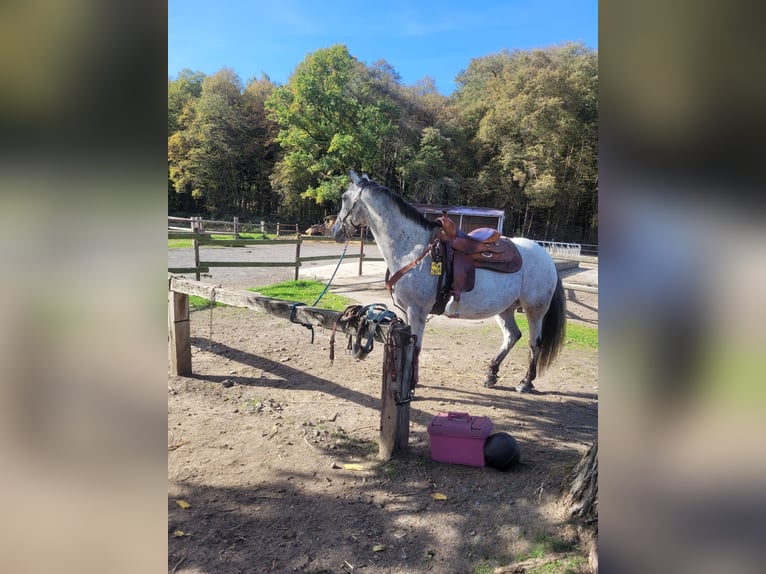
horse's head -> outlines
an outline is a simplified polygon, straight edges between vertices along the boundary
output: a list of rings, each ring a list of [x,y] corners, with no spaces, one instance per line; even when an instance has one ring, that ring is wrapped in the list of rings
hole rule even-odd
[[[368,176],[364,175],[360,178],[355,172],[351,171],[350,174],[351,182],[342,197],[342,203],[340,211],[332,227],[332,233],[337,243],[345,241],[359,228],[368,225],[366,212],[359,201],[364,188],[365,184],[370,182]]]

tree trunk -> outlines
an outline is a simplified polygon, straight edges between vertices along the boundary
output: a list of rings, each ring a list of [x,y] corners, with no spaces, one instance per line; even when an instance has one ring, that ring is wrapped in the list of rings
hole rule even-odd
[[[568,510],[569,517],[577,526],[582,548],[588,550],[590,563],[594,573],[598,571],[597,539],[598,533],[598,438],[587,451],[574,469],[565,487],[564,503]]]

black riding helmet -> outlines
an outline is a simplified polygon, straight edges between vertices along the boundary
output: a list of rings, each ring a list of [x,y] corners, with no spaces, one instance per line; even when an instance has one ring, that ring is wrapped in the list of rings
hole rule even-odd
[[[485,440],[484,447],[484,456],[486,465],[502,471],[507,471],[520,461],[520,449],[515,439],[507,433],[503,432],[499,432],[491,435]]]

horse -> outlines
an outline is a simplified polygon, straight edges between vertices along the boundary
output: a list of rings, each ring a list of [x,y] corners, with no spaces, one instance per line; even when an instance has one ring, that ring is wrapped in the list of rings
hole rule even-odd
[[[529,368],[515,390],[521,393],[536,392],[532,381],[550,365],[561,349],[565,337],[566,306],[563,288],[554,263],[547,251],[534,241],[524,238],[511,238],[521,257],[521,267],[514,273],[503,273],[477,268],[473,288],[459,295],[459,302],[453,294],[442,313],[470,320],[482,319],[494,316],[503,334],[503,341],[499,351],[488,364],[484,386],[491,387],[497,383],[499,366],[522,335],[514,317],[517,309],[522,308],[528,320],[529,330]],[[439,288],[439,275],[432,273],[433,251],[441,226],[439,222],[429,220],[399,195],[365,175],[361,177],[350,171],[351,182],[342,196],[342,207],[332,228],[332,235],[338,244],[346,241],[363,225],[370,229],[394,281],[389,278],[386,283],[395,305],[403,311],[414,335],[416,357],[421,348],[426,321],[436,302]]]
[[[325,224],[315,224],[305,230],[304,235],[313,236],[320,236],[324,235],[325,231]]]

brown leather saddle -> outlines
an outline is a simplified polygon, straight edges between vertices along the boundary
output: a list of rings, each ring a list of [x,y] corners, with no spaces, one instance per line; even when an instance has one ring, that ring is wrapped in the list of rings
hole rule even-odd
[[[508,238],[502,236],[499,230],[491,228],[480,228],[467,233],[460,230],[445,212],[442,216],[435,220],[442,226],[437,232],[440,240],[434,247],[431,254],[433,262],[442,263],[437,300],[431,314],[442,314],[450,295],[459,303],[462,292],[471,292],[475,284],[475,269],[479,268],[505,273],[517,272],[522,266],[522,257],[514,243]]]

